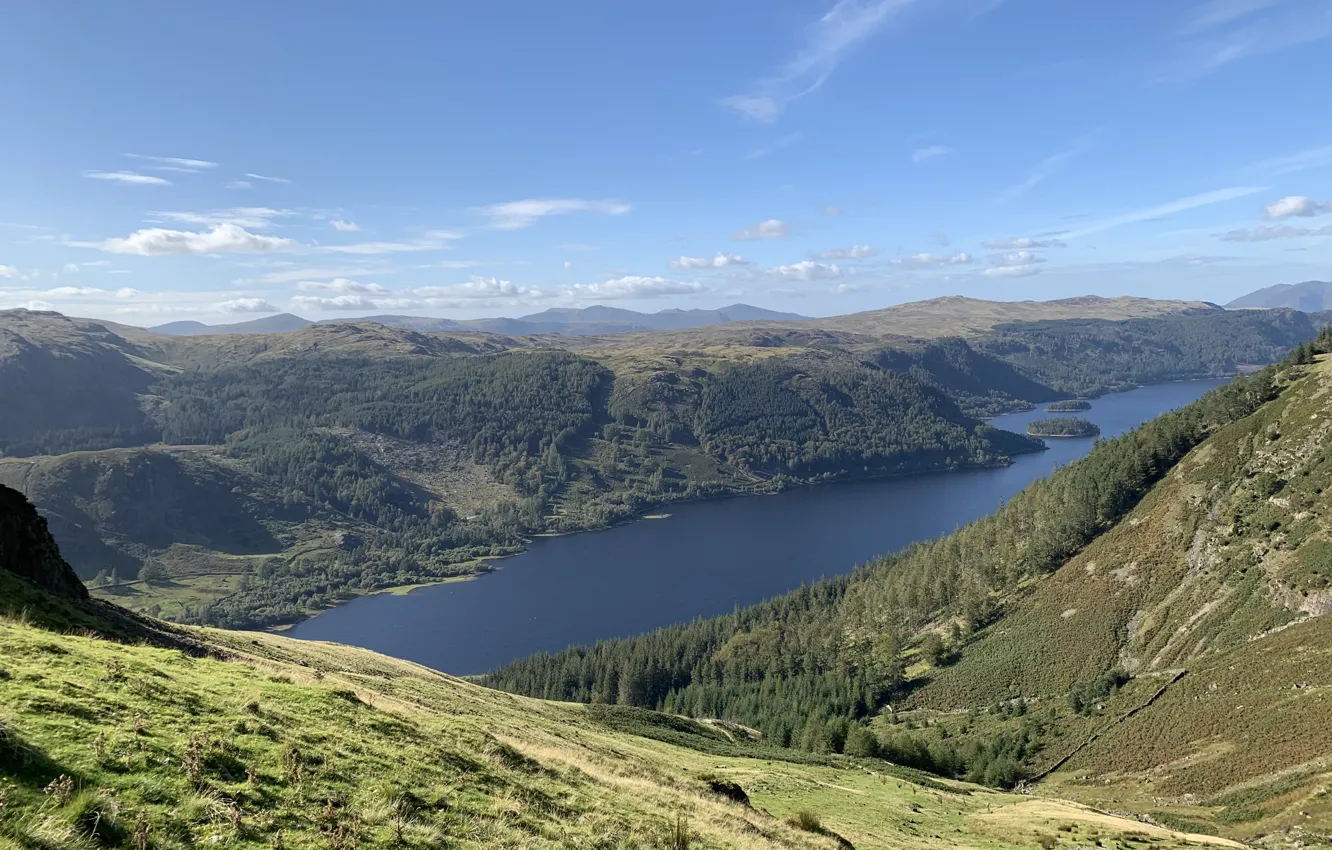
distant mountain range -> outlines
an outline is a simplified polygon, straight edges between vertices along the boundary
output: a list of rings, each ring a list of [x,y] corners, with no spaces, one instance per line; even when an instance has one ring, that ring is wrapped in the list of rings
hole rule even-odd
[[[693,309],[689,310],[671,309],[648,313],[598,305],[582,309],[556,308],[517,318],[489,318],[466,320],[395,315],[380,315],[315,322],[287,313],[240,323],[212,325],[191,321],[174,322],[149,328],[153,332],[182,336],[277,333],[299,330],[314,324],[336,324],[350,322],[371,322],[420,332],[475,331],[516,335],[545,334],[587,335],[694,328],[743,321],[797,321],[809,318],[798,314],[774,311],[743,304],[735,304],[713,310]]]
[[[1236,299],[1225,306],[1230,309],[1251,308],[1288,308],[1308,312],[1315,312],[1332,309],[1332,282],[1311,280],[1295,284],[1279,284],[1260,289]]]

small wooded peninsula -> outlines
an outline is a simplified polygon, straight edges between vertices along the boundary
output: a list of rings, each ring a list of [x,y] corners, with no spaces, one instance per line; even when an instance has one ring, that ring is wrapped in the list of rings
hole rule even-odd
[[[1091,404],[1087,400],[1081,399],[1070,399],[1053,402],[1046,407],[1046,412],[1066,412],[1085,411],[1091,409]]]
[[[1028,424],[1027,429],[1028,436],[1045,437],[1094,437],[1100,434],[1100,427],[1091,421],[1075,417],[1054,417],[1035,421]]]

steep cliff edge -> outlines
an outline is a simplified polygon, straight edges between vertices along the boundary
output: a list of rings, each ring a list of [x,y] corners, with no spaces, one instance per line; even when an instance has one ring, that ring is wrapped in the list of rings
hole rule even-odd
[[[0,570],[15,574],[56,595],[67,599],[88,600],[88,592],[71,567],[64,560],[43,519],[32,504],[19,492],[0,485]]]

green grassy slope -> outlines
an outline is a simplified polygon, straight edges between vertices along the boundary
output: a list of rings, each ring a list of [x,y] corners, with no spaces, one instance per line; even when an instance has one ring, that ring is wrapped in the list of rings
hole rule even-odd
[[[584,847],[589,848],[1012,848],[1035,847],[1173,848],[1218,843],[1050,799],[1026,797],[934,780],[878,762],[791,756],[751,743],[743,731],[639,711],[554,704],[495,692],[367,651],[263,635],[182,628],[150,633],[103,603],[66,604],[0,571],[0,847],[27,850],[118,848]],[[749,797],[747,804],[718,793],[735,784]]]

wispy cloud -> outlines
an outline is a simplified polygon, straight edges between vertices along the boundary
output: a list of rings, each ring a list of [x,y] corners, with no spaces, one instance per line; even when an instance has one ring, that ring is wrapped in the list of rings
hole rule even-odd
[[[939,145],[934,145],[926,147],[918,148],[913,151],[911,158],[913,163],[918,164],[926,161],[953,152],[952,148]]]
[[[568,293],[576,297],[610,300],[629,299],[645,299],[673,295],[680,295],[697,293],[703,290],[703,286],[696,282],[681,282],[659,277],[648,277],[631,275],[596,283],[574,285]]]
[[[842,248],[828,249],[822,251],[814,252],[809,255],[811,259],[820,260],[832,260],[865,259],[879,255],[879,249],[869,245],[860,244]]]
[[[1024,277],[1039,274],[1043,271],[1040,266],[1033,264],[1022,264],[991,267],[983,270],[982,274],[988,277],[1005,278]]]
[[[621,215],[631,211],[632,205],[614,200],[590,200],[579,198],[534,198],[489,205],[479,211],[489,219],[489,225],[492,229],[503,230],[523,229],[534,225],[542,218],[579,212],[595,212],[610,215]]]
[[[198,172],[205,169],[212,169],[218,167],[218,163],[210,161],[192,158],[152,156],[130,153],[125,153],[124,157],[151,164],[147,166],[156,170],[163,170],[183,172]]]
[[[1161,218],[1192,209],[1222,203],[1266,191],[1266,187],[1232,187],[1195,195],[1094,222],[1064,234],[1065,239],[1073,239],[1130,224]]]
[[[127,185],[170,185],[171,182],[163,178],[127,170],[121,170],[112,172],[96,171],[85,171],[84,176],[88,178],[121,183]]]
[[[255,173],[246,173],[245,176],[251,179],[280,184],[289,184],[293,182],[289,179],[280,177],[263,175]]]
[[[391,291],[379,283],[365,283],[345,278],[336,278],[330,281],[302,281],[297,284],[297,290],[305,291],[368,294],[385,294]]]
[[[1299,227],[1287,225],[1279,226],[1262,226],[1253,228],[1233,230],[1219,236],[1222,241],[1235,242],[1259,242],[1279,239],[1332,236],[1332,225],[1316,228]]]
[[[734,240],[741,241],[783,238],[790,235],[790,226],[785,222],[774,218],[749,227],[733,232],[730,237]]]
[[[345,220],[333,219],[329,224],[336,230],[342,232],[355,232],[361,229],[355,222]]]
[[[720,104],[751,120],[767,123],[775,121],[790,102],[813,92],[822,86],[848,53],[865,42],[899,11],[912,4],[916,0],[839,0],[821,17],[807,28],[803,46],[776,74],[760,81],[751,91],[722,98]]]
[[[1004,240],[989,240],[982,243],[983,247],[993,250],[1018,250],[1056,248],[1065,247],[1065,243],[1057,239],[1043,239],[1023,237]]]
[[[234,224],[242,228],[261,229],[270,226],[272,219],[296,215],[295,211],[262,207],[235,207],[226,209],[202,211],[155,211],[149,215],[154,218],[186,223],[213,226],[220,224]]]
[[[451,242],[462,238],[462,234],[454,231],[438,230],[425,231],[420,238],[409,242],[393,241],[379,241],[338,245],[320,246],[317,250],[321,252],[360,255],[376,255],[413,252],[445,250],[451,247]]]
[[[921,253],[913,255],[895,258],[890,262],[894,265],[909,269],[926,269],[968,264],[973,262],[972,256],[964,251],[952,254],[943,254]]]
[[[989,255],[986,260],[992,265],[999,267],[1007,267],[1024,266],[1045,263],[1046,259],[1029,251],[1017,251],[1017,252]]]
[[[1065,150],[1050,156],[1038,163],[1024,180],[1005,189],[997,198],[1001,203],[1011,201],[1025,194],[1048,179],[1070,161],[1085,152],[1090,142],[1084,140]]]
[[[1332,165],[1332,145],[1307,149],[1291,154],[1262,161],[1253,166],[1254,171],[1275,175],[1282,175]]]
[[[1182,31],[1188,37],[1181,56],[1162,81],[1185,82],[1214,72],[1236,61],[1267,54],[1332,37],[1332,10],[1324,0],[1287,0],[1268,2],[1260,0],[1210,0],[1196,7]]]
[[[250,181],[242,180],[237,180],[226,183],[224,188],[234,190],[245,190],[252,189],[253,185]]]

